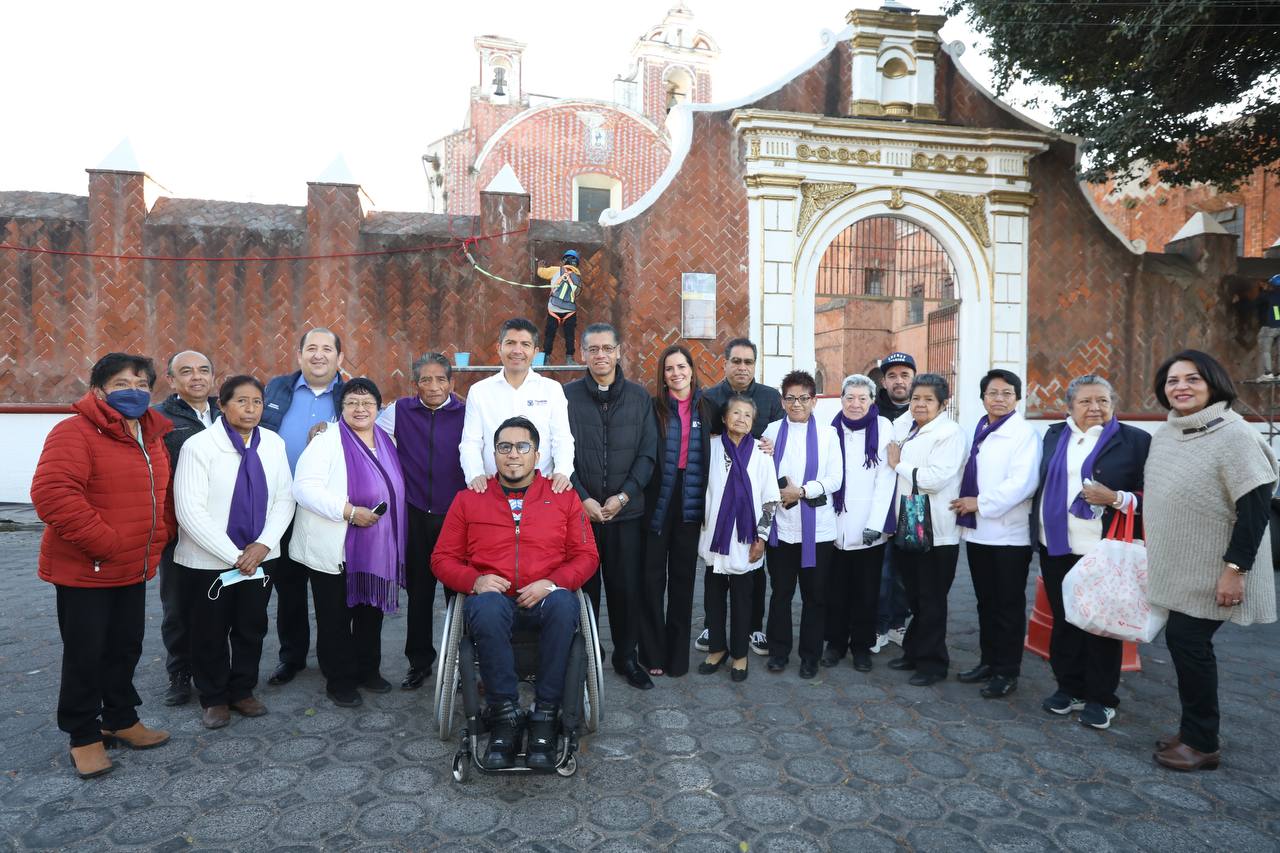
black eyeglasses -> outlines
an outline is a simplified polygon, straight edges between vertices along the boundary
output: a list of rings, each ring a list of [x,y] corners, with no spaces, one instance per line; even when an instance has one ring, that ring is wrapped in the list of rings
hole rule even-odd
[[[528,441],[523,441],[519,442],[500,442],[495,444],[495,452],[499,455],[508,455],[514,450],[521,455],[526,455],[534,450],[534,445]]]
[[[807,405],[813,398],[812,396],[808,395],[797,396],[789,395],[782,398],[784,404],[789,406],[797,404]]]
[[[734,365],[741,366],[751,366],[755,364],[755,358],[739,358],[735,357],[729,359],[729,362]]]

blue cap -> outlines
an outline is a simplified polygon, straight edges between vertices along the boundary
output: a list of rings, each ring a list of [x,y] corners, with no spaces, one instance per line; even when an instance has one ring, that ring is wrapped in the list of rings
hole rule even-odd
[[[580,256],[578,252],[574,249],[570,249],[563,252],[562,259],[571,257],[576,262],[580,262]]]
[[[1268,280],[1271,285],[1276,286],[1280,286],[1280,274],[1278,274],[1273,276]]]
[[[917,369],[916,362],[912,356],[904,352],[898,351],[890,354],[880,361],[880,369],[883,371],[894,365],[903,364],[909,367],[915,372]]]

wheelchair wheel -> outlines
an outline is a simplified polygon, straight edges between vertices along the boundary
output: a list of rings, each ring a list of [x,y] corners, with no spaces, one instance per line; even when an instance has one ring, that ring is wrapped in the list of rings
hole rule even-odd
[[[579,589],[580,613],[580,631],[586,643],[586,667],[585,690],[583,696],[583,720],[588,732],[595,732],[603,715],[601,700],[603,689],[603,672],[597,625],[590,603],[584,594]]]
[[[559,765],[555,768],[558,775],[566,778],[575,775],[577,768],[577,761],[575,755],[570,755],[563,764]]]
[[[454,709],[458,695],[459,675],[458,669],[459,647],[462,638],[463,620],[461,612],[463,595],[455,595],[446,614],[446,630],[444,634],[444,651],[437,674],[437,721],[439,737],[443,741],[448,741],[452,737]]]
[[[448,656],[449,644],[449,638],[454,615],[454,609],[451,602],[446,607],[442,625],[442,631],[440,643],[440,653],[436,666],[433,688],[432,710],[435,722],[438,726],[444,678],[441,676],[445,669],[445,661]]]
[[[469,774],[469,757],[462,752],[458,752],[454,757],[452,765],[452,777],[456,783],[463,783],[467,781]]]

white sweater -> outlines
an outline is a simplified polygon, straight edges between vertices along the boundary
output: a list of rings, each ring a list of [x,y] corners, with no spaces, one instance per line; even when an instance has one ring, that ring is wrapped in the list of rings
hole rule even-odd
[[[227,570],[234,566],[242,552],[226,533],[232,497],[240,466],[240,456],[222,425],[215,422],[213,426],[187,440],[183,445],[174,478],[174,504],[180,529],[173,559],[179,565],[202,570]],[[294,515],[290,470],[284,442],[276,433],[260,427],[258,455],[262,464],[268,489],[266,521],[262,533],[256,541],[270,548],[267,560],[280,557],[279,542]]]
[[[289,551],[291,559],[321,573],[340,574],[345,560],[345,542],[348,526],[343,516],[347,501],[347,469],[341,441],[341,428],[329,428],[314,437],[299,457],[293,480],[293,491],[297,509]]]
[[[957,498],[967,455],[967,444],[960,427],[943,411],[902,445],[902,456],[896,469],[898,497],[911,494],[913,472],[920,493],[929,495],[935,545],[959,544],[960,539],[955,513],[950,509],[950,503]],[[894,423],[895,440],[904,441],[913,424],[908,413]]]
[[[805,482],[804,477],[807,459],[807,440],[808,422],[801,424],[789,423],[787,445],[780,461],[776,454],[770,461],[777,462],[775,480],[786,476],[794,484],[802,484],[805,498],[815,498],[835,491],[842,481],[843,475],[837,434],[830,424],[816,424],[817,440],[817,462],[815,479]],[[788,508],[779,505],[775,517],[779,541],[794,544],[802,542],[802,502]],[[815,509],[816,542],[829,542],[836,538],[836,521],[832,502],[829,497],[827,503]],[[776,445],[783,421],[776,421],[769,424],[762,436]]]
[[[962,539],[976,544],[1003,546],[1007,545],[1026,546],[1029,540],[1031,502],[1038,485],[1042,445],[1039,435],[1020,413],[1015,414],[988,436],[979,448],[977,463],[979,495],[975,529],[961,528]]]
[[[882,415],[878,420],[878,455],[881,463],[870,469],[864,467],[865,456],[864,443],[865,430],[852,431],[843,425],[839,427],[844,433],[846,455],[844,472],[845,478],[845,511],[836,516],[836,547],[841,550],[859,550],[879,544],[885,540],[883,536],[870,546],[863,544],[862,534],[865,529],[881,530],[887,517],[893,494],[896,477],[893,470],[887,466],[887,447],[892,437],[892,423]],[[838,458],[839,448],[837,438],[836,454]]]
[[[758,568],[763,564],[764,556],[754,562],[748,560],[751,543],[743,543],[738,540],[735,529],[729,555],[712,552],[712,541],[729,473],[729,458],[725,452],[721,440],[717,437],[711,441],[710,457],[707,461],[707,487],[705,495],[705,516],[699,542],[699,553],[708,567],[716,574],[742,574]],[[772,459],[755,448],[746,470],[752,487],[753,522],[759,522],[765,504],[778,502],[780,498]]]

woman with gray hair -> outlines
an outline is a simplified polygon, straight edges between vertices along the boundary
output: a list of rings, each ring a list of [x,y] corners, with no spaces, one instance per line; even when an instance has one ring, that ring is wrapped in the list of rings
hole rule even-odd
[[[866,375],[854,374],[844,379],[840,401],[841,410],[831,423],[838,433],[844,476],[841,486],[832,495],[836,516],[836,550],[829,575],[826,647],[819,663],[826,667],[836,666],[848,650],[855,669],[865,673],[872,669],[871,649],[875,645],[881,569],[886,545],[884,530],[891,510],[895,476],[887,464],[887,448],[891,439],[892,423],[880,414],[875,399],[877,390],[874,382]]]
[[[1057,691],[1042,702],[1044,711],[1063,716],[1079,710],[1081,724],[1099,729],[1108,729],[1116,712],[1123,643],[1094,635],[1066,622],[1061,584],[1068,571],[1101,540],[1116,511],[1136,511],[1151,436],[1141,430],[1121,424],[1114,416],[1114,396],[1110,383],[1100,375],[1090,374],[1074,378],[1067,388],[1067,419],[1050,427],[1044,436],[1039,482],[1031,513],[1031,541],[1039,550],[1041,574],[1053,614],[1049,659],[1057,682]]]

